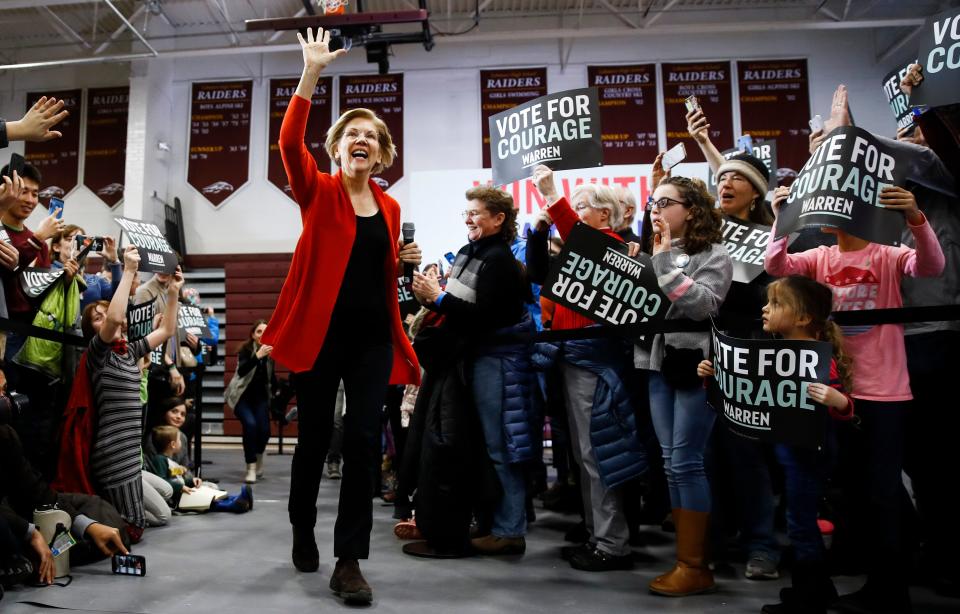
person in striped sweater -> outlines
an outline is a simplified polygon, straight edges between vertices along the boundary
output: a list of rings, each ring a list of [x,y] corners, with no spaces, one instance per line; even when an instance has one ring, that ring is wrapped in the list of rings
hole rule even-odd
[[[96,435],[91,450],[90,465],[93,479],[99,494],[113,504],[128,523],[127,530],[133,542],[139,541],[145,525],[141,471],[142,406],[140,400],[141,373],[138,364],[139,359],[174,335],[177,324],[178,296],[185,279],[178,270],[167,289],[167,299],[160,327],[143,338],[128,344],[126,337],[126,313],[132,282],[138,271],[140,259],[136,246],[127,246],[124,256],[124,268],[122,277],[111,302],[99,301],[87,306],[82,314],[82,328],[85,336],[90,339],[77,380],[81,378],[81,371],[86,371],[98,413]]]

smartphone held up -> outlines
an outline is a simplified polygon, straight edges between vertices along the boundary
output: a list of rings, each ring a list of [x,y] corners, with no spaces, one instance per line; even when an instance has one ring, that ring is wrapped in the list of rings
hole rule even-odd
[[[668,171],[685,159],[686,155],[685,145],[681,142],[663,154],[661,161],[662,166],[664,171]]]

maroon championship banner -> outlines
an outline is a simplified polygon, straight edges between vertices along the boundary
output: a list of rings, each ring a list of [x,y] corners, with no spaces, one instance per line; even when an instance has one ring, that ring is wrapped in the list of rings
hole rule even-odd
[[[248,181],[249,170],[250,117],[252,93],[252,81],[234,81],[230,82],[205,82],[192,84],[191,127],[187,182],[215,206],[218,206]]]
[[[270,90],[269,113],[269,143],[267,177],[269,181],[292,199],[293,198],[279,149],[279,136],[284,115],[299,82],[299,77],[288,79],[271,79],[269,84]],[[315,158],[321,172],[329,172],[331,163],[324,146],[327,132],[332,123],[332,97],[333,81],[332,77],[322,77],[315,88],[305,134],[305,143]]]
[[[547,94],[547,73],[545,68],[530,68],[487,70],[480,70],[481,92],[482,159],[484,168],[491,168],[489,119],[491,116]]]
[[[755,140],[775,140],[777,144],[778,167],[798,171],[810,156],[808,142],[810,113],[807,63],[805,59],[791,60],[737,61],[738,68],[741,127],[742,134],[748,134]]]
[[[696,142],[690,137],[687,128],[685,98],[695,95],[711,126],[709,137],[720,151],[734,144],[731,83],[731,67],[729,62],[700,62],[695,63],[662,63],[663,85],[663,94],[665,101],[665,119],[667,135],[667,150],[682,141],[685,145],[687,162],[704,162],[705,158]]]
[[[397,152],[392,166],[373,179],[385,190],[402,178],[404,174],[402,149],[403,137],[403,74],[389,74],[387,75],[368,75],[340,76],[340,114],[352,108],[366,108],[375,112],[387,125]]]
[[[658,152],[658,137],[656,93],[656,64],[626,66],[588,66],[588,84],[597,87],[601,118],[604,165],[652,163]]]
[[[64,136],[45,142],[26,142],[24,157],[27,162],[37,167],[44,179],[39,196],[43,201],[52,197],[62,198],[78,185],[81,106],[82,89],[61,91],[27,92],[26,109],[29,110],[42,96],[53,97],[64,101],[64,110],[69,111],[69,115],[54,128]]]
[[[125,173],[125,162],[129,97],[129,87],[101,88],[87,90],[86,135],[86,143],[84,155],[84,185],[88,188],[110,207],[116,206],[123,197]]]

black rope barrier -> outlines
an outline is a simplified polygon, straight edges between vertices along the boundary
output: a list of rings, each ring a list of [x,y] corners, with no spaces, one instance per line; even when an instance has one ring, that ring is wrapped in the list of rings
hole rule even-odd
[[[614,326],[599,325],[586,328],[554,331],[550,330],[534,333],[498,334],[489,339],[484,345],[504,345],[535,342],[557,342],[601,338],[614,338],[619,337],[634,338],[651,334],[685,332],[706,332],[711,330],[713,324],[709,319],[701,321],[679,320],[663,320],[658,323],[648,322]],[[960,305],[929,306],[834,312],[831,317],[839,326],[869,326],[873,325],[955,321],[960,320]],[[761,330],[761,320],[757,318],[724,316],[713,319],[720,330]]]
[[[601,338],[614,338],[618,337],[635,338],[650,334],[688,332],[706,332],[712,329],[711,320],[696,321],[676,319],[654,323],[648,322],[614,326],[601,325],[578,329],[495,335],[487,341],[487,345],[500,345],[535,342],[554,342]],[[834,312],[831,317],[840,326],[871,326],[885,324],[899,324],[956,321],[960,320],[960,305],[940,305],[867,310]],[[89,343],[82,336],[54,331],[6,318],[0,318],[0,331],[10,331],[19,334],[77,346],[85,346]],[[759,318],[725,316],[714,319],[719,329],[760,330],[761,322]]]
[[[88,341],[81,336],[63,332],[59,332],[43,328],[30,324],[6,318],[0,318],[0,331],[7,332],[13,332],[20,335],[33,337],[69,345],[82,346],[88,345]]]

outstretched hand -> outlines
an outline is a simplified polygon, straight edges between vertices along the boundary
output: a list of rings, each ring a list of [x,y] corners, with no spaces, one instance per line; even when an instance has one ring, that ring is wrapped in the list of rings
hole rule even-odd
[[[8,123],[7,127],[9,140],[19,140],[41,142],[61,137],[63,133],[50,129],[69,115],[69,111],[63,110],[64,101],[42,96],[26,113],[19,121]]]
[[[830,116],[824,123],[824,133],[828,135],[835,129],[839,127],[852,125],[852,121],[849,110],[849,103],[847,87],[843,84],[840,84],[835,91],[833,97]]]
[[[329,51],[330,32],[318,27],[315,36],[311,28],[306,28],[306,40],[298,31],[297,38],[301,45],[305,70],[314,70],[318,72],[325,68],[336,59],[347,53],[345,49]]]

